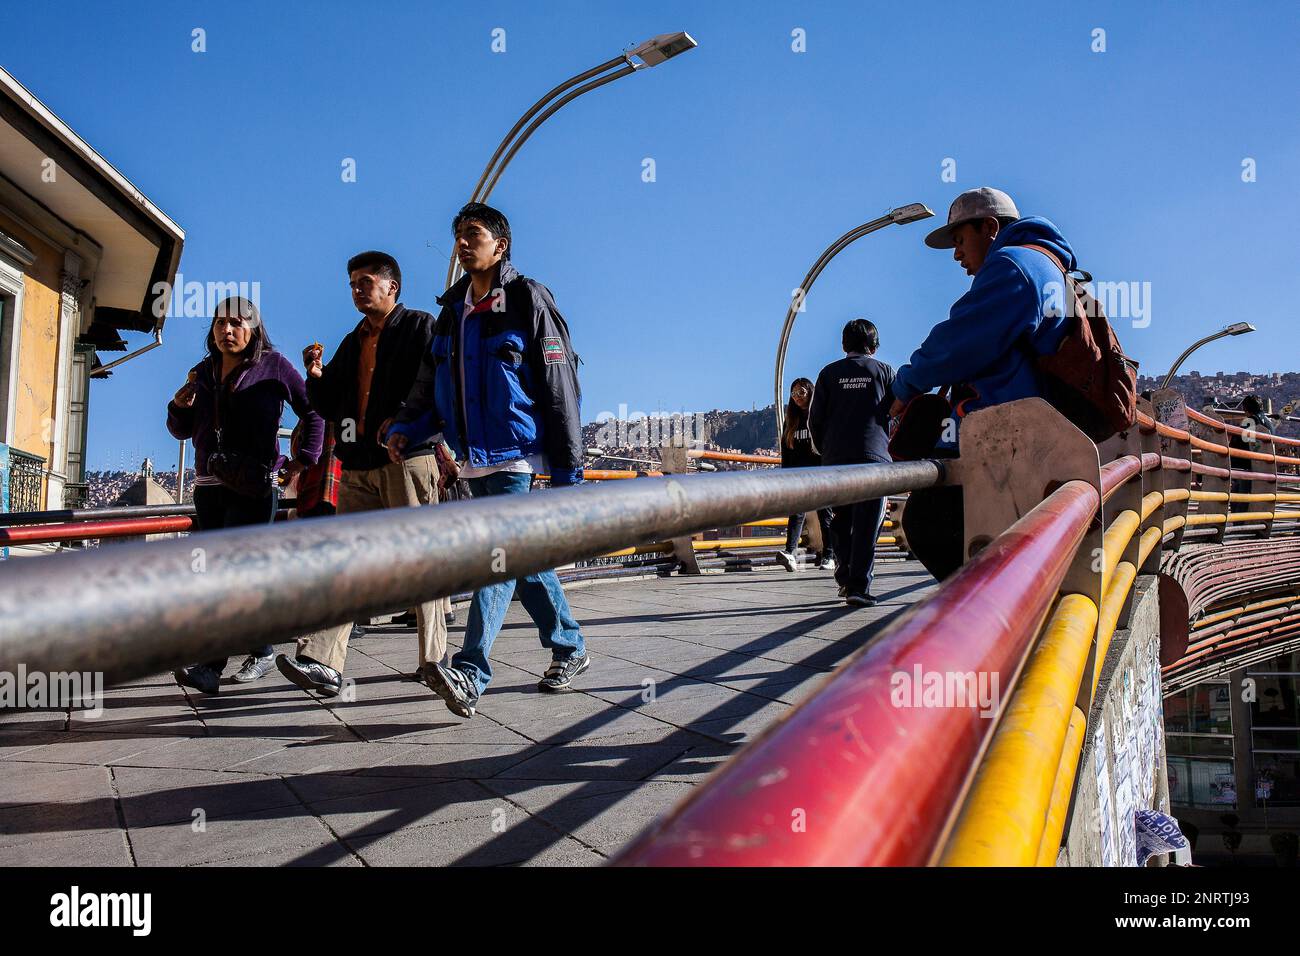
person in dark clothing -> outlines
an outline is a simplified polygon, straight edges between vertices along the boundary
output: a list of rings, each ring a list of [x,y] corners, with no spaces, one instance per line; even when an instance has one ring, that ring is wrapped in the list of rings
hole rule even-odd
[[[255,304],[237,296],[219,304],[207,335],[207,357],[190,371],[188,379],[167,406],[167,427],[174,438],[193,440],[196,478],[194,483],[195,525],[200,532],[239,526],[271,523],[277,508],[276,473],[287,480],[304,467],[315,464],[322,450],[324,423],[310,408],[303,378],[283,355],[274,350]],[[266,470],[265,493],[257,494],[227,486],[209,468],[216,454],[239,457]],[[175,671],[177,682],[209,694],[216,694],[227,659],[221,658]],[[302,437],[290,460],[279,455],[278,434],[284,403],[288,402],[299,418]],[[273,665],[273,648],[269,644],[253,650],[233,679],[246,683],[264,676]]]
[[[854,319],[844,326],[841,343],[847,357],[825,367],[818,376],[809,409],[809,426],[814,446],[819,449],[823,465],[835,465],[889,462],[887,426],[889,409],[893,400],[894,369],[873,357],[879,346],[878,330],[867,319]],[[877,602],[870,592],[873,575],[876,542],[885,509],[885,500],[876,498],[835,509],[831,525],[836,563],[835,577],[845,602],[852,607],[871,607]]]
[[[807,420],[809,406],[813,391],[813,384],[809,379],[800,377],[792,383],[790,400],[786,410],[781,446],[781,468],[815,467],[821,464],[821,457],[813,447]],[[805,515],[802,513],[788,517],[785,549],[777,553],[777,561],[789,571],[794,572],[799,566],[797,549],[805,521]],[[825,508],[817,511],[821,534],[822,549],[815,564],[819,569],[834,570],[835,564],[832,551],[831,509]]]
[[[429,313],[407,308],[399,302],[402,286],[400,267],[393,257],[380,251],[360,252],[347,263],[350,291],[362,319],[343,339],[330,362],[322,366],[323,348],[318,342],[303,349],[308,395],[315,410],[334,427],[334,452],[341,464],[337,501],[337,514],[437,504],[439,472],[433,441],[413,443],[404,462],[391,462],[382,436],[408,395],[432,338],[434,319]],[[300,637],[295,658],[280,654],[275,661],[282,674],[297,686],[329,696],[340,694],[352,622]],[[420,670],[445,656],[447,635],[444,614],[446,598],[423,603],[416,607]]]
[[[1236,424],[1248,433],[1249,438],[1237,435],[1230,435],[1229,447],[1256,452],[1270,452],[1274,450],[1272,443],[1267,443],[1258,436],[1276,434],[1276,427],[1272,420],[1264,411],[1263,404],[1256,395],[1248,395],[1242,400],[1241,409],[1247,416]],[[1231,483],[1231,491],[1235,494],[1250,494],[1254,488],[1251,480],[1234,478]],[[1254,470],[1255,463],[1252,459],[1234,458],[1231,465],[1234,470]],[[1230,512],[1249,512],[1257,507],[1251,502],[1239,501],[1230,503]]]
[[[553,489],[582,483],[585,448],[580,429],[580,394],[577,366],[566,323],[546,286],[519,273],[510,261],[512,242],[508,220],[499,210],[473,202],[460,209],[452,224],[458,258],[467,273],[438,300],[443,306],[421,373],[389,431],[389,451],[398,462],[414,447],[440,434],[464,463],[460,473],[473,497],[529,493],[535,473],[548,473]],[[492,677],[489,655],[515,591],[536,625],[542,645],[551,653],[551,662],[537,688],[544,693],[565,693],[590,664],[582,635],[554,570],[479,587],[471,602],[463,649],[448,664],[428,667],[426,681],[456,715],[471,719]]]

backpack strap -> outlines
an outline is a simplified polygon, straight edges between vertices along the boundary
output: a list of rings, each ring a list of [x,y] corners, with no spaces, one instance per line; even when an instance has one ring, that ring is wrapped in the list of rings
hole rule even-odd
[[[1034,244],[1023,244],[1018,247],[1031,249],[1041,253],[1047,257],[1056,267],[1060,271],[1068,278],[1069,274],[1060,259],[1050,250],[1045,247]]]

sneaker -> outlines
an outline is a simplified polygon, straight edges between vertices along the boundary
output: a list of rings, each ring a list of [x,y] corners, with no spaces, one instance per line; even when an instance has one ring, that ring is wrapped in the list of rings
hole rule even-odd
[[[788,571],[795,572],[798,567],[798,562],[796,556],[791,552],[783,550],[777,552],[775,556],[777,561]]]
[[[836,568],[836,563],[832,555],[828,554],[823,554],[819,559],[816,566],[820,570],[827,570],[834,571]]]
[[[427,662],[418,666],[415,672],[404,676],[408,679],[421,683],[425,683],[432,687],[427,676],[427,672],[431,665]],[[439,662],[445,667],[449,666],[450,656],[450,652],[446,651]]]
[[[259,657],[251,654],[244,662],[238,672],[234,675],[233,680],[241,683],[252,682],[266,675],[275,665],[275,655],[269,655],[265,657]]]
[[[448,709],[457,715],[468,719],[474,716],[479,695],[473,681],[462,671],[455,667],[443,665],[439,663],[427,664],[424,672],[426,681],[430,688],[444,700]]]
[[[552,693],[561,693],[568,692],[572,689],[571,684],[575,678],[589,669],[590,665],[590,659],[588,655],[575,655],[563,660],[553,660],[542,679],[537,685],[538,691]]]
[[[212,668],[206,665],[194,665],[174,671],[174,676],[179,684],[195,689],[205,694],[214,695],[218,693],[220,681],[220,674]]]
[[[875,606],[877,602],[873,596],[864,591],[848,591],[844,599],[848,605],[861,608],[867,608]]]
[[[341,690],[342,678],[338,671],[321,663],[305,658],[294,659],[280,653],[275,660],[276,666],[285,677],[303,690],[318,692],[327,697],[338,696]]]

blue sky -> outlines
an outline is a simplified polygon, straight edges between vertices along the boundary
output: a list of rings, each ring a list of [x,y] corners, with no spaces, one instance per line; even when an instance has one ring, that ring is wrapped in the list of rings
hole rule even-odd
[[[582,97],[553,117],[518,154],[492,198],[512,219],[517,266],[552,287],[583,359],[584,421],[623,404],[646,411],[760,407],[770,402],[774,352],[789,296],[821,249],[850,228],[904,202],[923,201],[941,217],[958,191],[986,184],[1010,191],[1023,213],[1051,217],[1071,240],[1083,266],[1103,280],[1150,283],[1150,325],[1116,322],[1121,341],[1147,372],[1162,371],[1187,342],[1230,321],[1251,320],[1260,332],[1211,345],[1188,366],[1206,371],[1300,369],[1300,330],[1289,303],[1300,209],[1300,131],[1294,44],[1300,20],[1296,3],[996,4],[560,2],[533,3],[69,3],[63,12],[77,28],[50,30],[47,10],[31,3],[6,9],[0,61],[188,232],[181,268],[187,280],[260,282],[263,313],[275,343],[292,358],[316,338],[332,349],[355,321],[343,267],[350,254],[371,247],[392,251],[404,266],[406,305],[431,310],[446,271],[450,222],[504,131],[546,89],[656,33],[687,29],[700,48]],[[921,244],[930,222],[886,229],[851,246],[820,277],[796,326],[786,374],[811,376],[836,357],[843,321],[864,314],[881,327],[882,359],[900,365],[970,282],[948,257]],[[163,428],[165,403],[203,351],[200,319],[169,319],[163,346],[92,385],[89,467],[152,456],[162,468],[174,463],[176,445]],[[193,28],[206,30],[207,53],[191,52]],[[506,53],[491,52],[493,29],[505,29]],[[342,182],[341,163],[356,159],[357,182]],[[805,30],[807,52],[793,53],[791,32]],[[1244,158],[1255,160],[1257,182],[1242,182]],[[956,159],[956,182],[942,181],[943,160]],[[1106,52],[1092,52],[1094,28],[1105,29]],[[654,158],[656,181],[642,182],[643,159]]]

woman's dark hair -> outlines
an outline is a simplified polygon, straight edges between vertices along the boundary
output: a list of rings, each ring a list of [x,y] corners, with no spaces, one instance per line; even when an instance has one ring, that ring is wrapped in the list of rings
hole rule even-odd
[[[845,325],[842,334],[842,344],[844,351],[871,354],[875,352],[879,346],[878,330],[874,324],[868,320],[860,318],[852,320]]]
[[[793,447],[795,433],[804,427],[807,421],[807,411],[798,405],[793,398],[793,391],[801,385],[807,388],[811,396],[814,386],[811,380],[802,377],[794,380],[791,386],[791,397],[787,405],[782,436],[782,444],[787,447]]]
[[[494,238],[506,238],[507,246],[502,256],[503,260],[510,260],[513,245],[509,223],[505,215],[498,210],[483,203],[471,202],[462,207],[453,220],[452,233],[454,238],[463,222],[472,220],[481,223]]]
[[[243,359],[255,363],[267,353],[273,350],[273,345],[267,333],[259,311],[254,303],[243,297],[233,296],[224,300],[216,307],[206,335],[206,349],[219,371],[222,353],[216,344],[213,332],[217,320],[221,318],[234,317],[242,318],[251,330],[250,339],[242,354]]]

